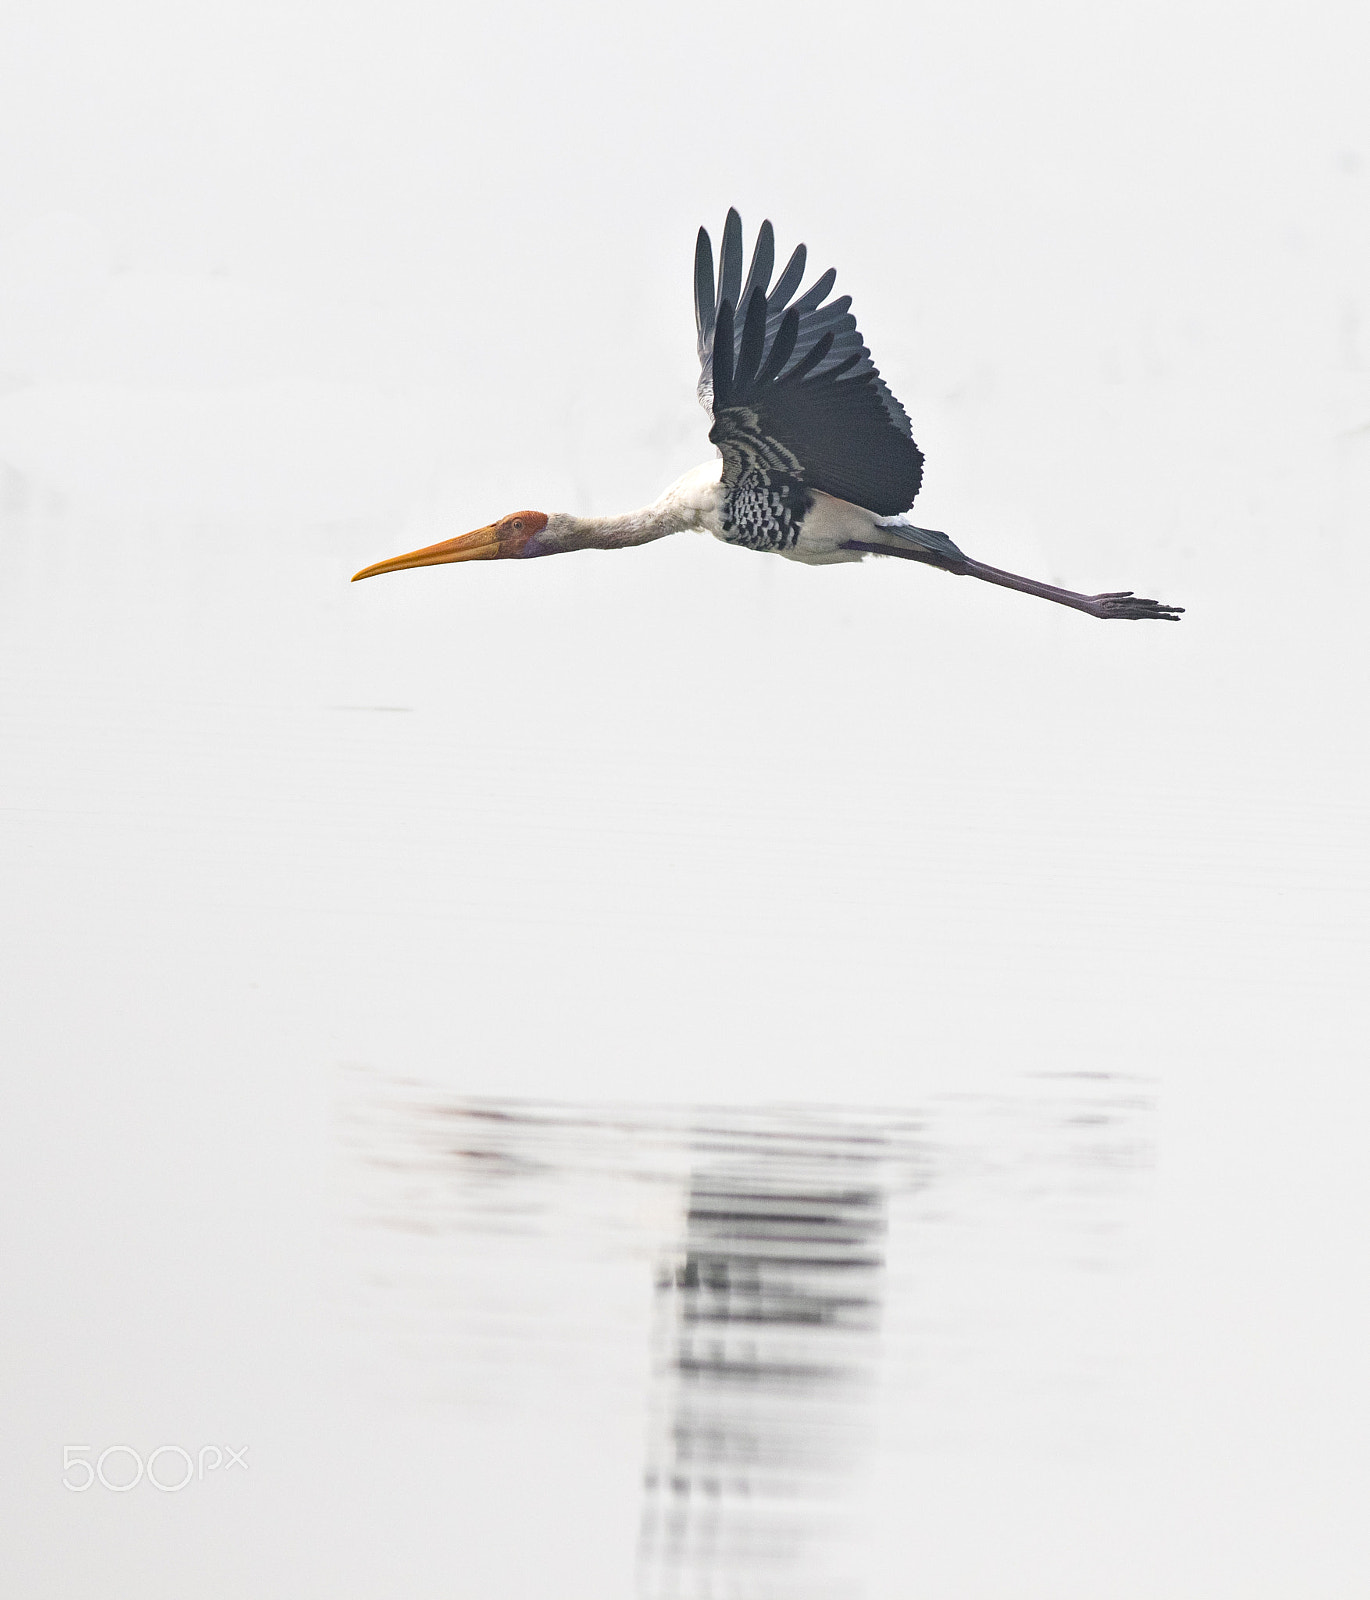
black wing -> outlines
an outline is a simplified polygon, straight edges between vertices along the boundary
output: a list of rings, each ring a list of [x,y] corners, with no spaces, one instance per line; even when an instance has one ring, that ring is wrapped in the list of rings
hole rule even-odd
[[[714,421],[709,436],[724,456],[724,484],[731,488],[754,468],[792,474],[808,486],[890,517],[911,507],[920,486],[923,457],[911,436],[909,419],[872,364],[844,295],[824,305],[837,276],[830,268],[799,299],[793,299],[804,272],[807,250],[799,244],[773,288],[774,234],[769,220],[761,224],[745,286],[742,281],[742,229],[738,212],[730,209],[724,226],[716,294],[711,240],[701,227],[695,257],[695,302],[701,372],[698,395]]]

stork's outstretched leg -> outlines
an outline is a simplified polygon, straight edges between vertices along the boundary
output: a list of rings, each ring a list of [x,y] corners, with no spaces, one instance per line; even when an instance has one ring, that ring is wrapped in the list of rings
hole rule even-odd
[[[886,543],[849,541],[847,549],[914,560],[960,575],[969,575],[982,580],[1052,601],[1103,619],[1150,619],[1178,621],[1183,609],[1136,596],[1130,591],[1086,595],[1013,574],[966,557],[945,536],[932,530],[890,527],[887,531],[894,536]]]

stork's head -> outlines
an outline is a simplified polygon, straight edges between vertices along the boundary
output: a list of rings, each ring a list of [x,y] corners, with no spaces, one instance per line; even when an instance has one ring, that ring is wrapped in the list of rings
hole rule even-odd
[[[466,534],[373,564],[356,573],[352,581],[416,567],[466,561],[547,555],[569,547],[562,537],[562,518],[530,510],[511,513],[495,523]]]

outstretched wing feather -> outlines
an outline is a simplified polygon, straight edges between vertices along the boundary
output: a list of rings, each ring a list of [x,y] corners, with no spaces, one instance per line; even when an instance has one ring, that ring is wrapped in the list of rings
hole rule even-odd
[[[759,231],[747,280],[738,303],[742,306],[749,306],[753,291],[759,290],[763,306],[766,300],[766,292],[774,264],[774,233],[770,223],[766,220]]]
[[[712,359],[712,373],[715,410],[730,403],[733,377],[734,325],[733,305],[726,297],[721,300],[718,308]]]
[[[823,301],[831,290],[836,280],[836,269],[829,268],[794,305],[794,309],[800,312],[801,316],[816,309]]]
[[[734,387],[750,386],[758,374],[764,351],[767,327],[765,292],[753,289],[747,302],[742,334],[736,366],[733,376]]]
[[[697,236],[694,280],[697,339],[701,364],[706,360],[710,351],[716,318],[716,308],[712,245],[708,234],[702,226]]]
[[[735,309],[740,303],[740,292],[742,277],[742,258],[743,248],[741,219],[736,209],[730,209],[726,217],[720,253],[719,288],[719,308],[726,299]]]
[[[799,316],[791,310],[785,313],[775,336],[763,370],[758,375],[757,384],[770,384],[779,374],[793,353],[798,334]]]
[[[806,246],[801,243],[796,247],[789,261],[768,298],[768,315],[777,316],[784,312],[802,279],[807,257]]]
[[[805,379],[825,358],[830,352],[834,336],[830,333],[826,333],[808,351],[799,362],[777,380],[776,386],[793,386]]]

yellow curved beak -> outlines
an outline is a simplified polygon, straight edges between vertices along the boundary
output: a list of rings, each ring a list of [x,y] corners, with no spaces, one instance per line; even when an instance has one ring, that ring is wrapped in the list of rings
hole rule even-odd
[[[467,534],[382,561],[366,567],[354,574],[352,582],[378,575],[418,567],[472,560],[497,559],[503,554],[498,525],[490,525]]]

